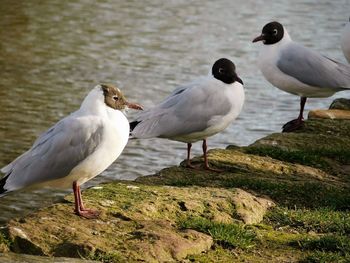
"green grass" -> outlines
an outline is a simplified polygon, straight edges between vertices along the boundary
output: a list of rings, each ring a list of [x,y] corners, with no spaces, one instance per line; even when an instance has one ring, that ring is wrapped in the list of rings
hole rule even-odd
[[[92,252],[86,256],[85,257],[81,256],[82,259],[89,260],[94,260],[100,262],[108,263],[115,262],[128,262],[121,254],[120,252],[116,251],[108,253],[105,253],[101,251],[97,250],[98,251]]]
[[[327,208],[323,208],[314,210],[306,209],[298,209],[276,208],[268,213],[265,217],[265,222],[271,224],[275,227],[283,227],[288,226],[295,229],[299,231],[306,232],[313,231],[317,233],[337,233],[341,235],[350,235],[350,215],[349,211],[335,211],[331,209]]]
[[[251,154],[262,156],[268,156],[277,160],[293,163],[295,163],[312,166],[314,167],[328,169],[330,168],[328,163],[319,155],[309,151],[299,150],[291,150],[283,149],[275,147],[267,146],[261,146],[257,147],[252,147],[246,148],[245,152]]]
[[[241,225],[235,224],[229,224],[214,222],[204,218],[200,217],[191,217],[189,218],[183,219],[178,222],[179,226],[185,229],[193,229],[205,233],[210,234],[215,242],[217,244],[225,248],[240,248],[245,249],[252,248],[255,244],[256,239],[256,235],[254,231],[245,227]]]
[[[5,246],[9,247],[13,244],[12,243],[11,241],[7,239],[7,235],[2,231],[4,230],[0,230],[0,244],[4,244]]]
[[[310,208],[327,207],[339,210],[346,210],[350,209],[350,198],[349,189],[342,189],[317,182],[296,182],[290,181],[268,180],[266,177],[261,179],[247,176],[241,176],[222,182],[223,186],[227,188],[234,187],[238,187],[247,190],[252,190],[261,194],[267,195],[270,197],[280,205],[290,207],[297,207],[301,208],[305,207]]]
[[[308,262],[320,262],[324,263],[337,262],[350,262],[350,236],[326,235],[321,237],[308,238],[291,244],[296,246],[305,251],[306,250],[310,251],[308,254],[301,262],[305,263]]]
[[[339,151],[315,150],[288,150],[270,146],[260,146],[258,147],[252,147],[246,148],[245,152],[251,154],[262,156],[268,156],[275,159],[283,161],[292,163],[296,163],[310,166],[327,170],[331,168],[328,162],[323,158],[329,156],[333,158],[336,156],[345,156],[343,152],[339,153]],[[346,151],[347,155],[349,155],[347,159],[350,160],[350,152]],[[322,153],[322,155],[319,154]]]
[[[344,256],[339,253],[333,253],[320,251],[316,251],[308,254],[305,258],[300,261],[300,263],[346,263],[350,262],[350,255],[346,255]]]
[[[327,235],[313,238],[309,238],[295,242],[298,244],[294,244],[304,250],[313,250],[325,252],[329,252],[338,253],[343,256],[350,256],[350,237],[348,236],[332,235]]]

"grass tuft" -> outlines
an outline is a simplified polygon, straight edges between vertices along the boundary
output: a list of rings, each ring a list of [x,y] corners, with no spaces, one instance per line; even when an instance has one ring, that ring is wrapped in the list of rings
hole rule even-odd
[[[193,229],[205,233],[210,234],[216,243],[224,248],[237,248],[248,249],[254,247],[256,238],[256,234],[253,230],[238,224],[230,224],[214,222],[204,218],[200,217],[191,217],[184,219],[180,220],[178,223],[181,228],[188,229]]]
[[[350,256],[350,237],[348,236],[330,235],[325,235],[325,236],[314,238],[309,238],[296,242],[299,247],[303,249],[309,250],[313,250],[326,252],[330,252],[339,253],[344,256],[346,255]],[[297,244],[293,244],[291,245],[295,245]]]
[[[237,177],[233,180],[229,180],[221,182],[226,188],[235,187],[241,188],[245,190],[252,190],[260,194],[267,195],[270,197],[280,205],[289,207],[291,208],[296,207],[319,208],[317,207],[332,208],[338,210],[350,210],[350,200],[349,189],[340,189],[334,186],[331,186],[316,182],[283,182],[275,180],[271,180],[255,178],[243,177]]]
[[[339,253],[333,253],[320,251],[316,251],[309,254],[303,259],[298,262],[303,263],[346,263],[350,262],[350,255],[346,255],[344,256]]]
[[[300,164],[314,167],[324,169],[322,170],[330,171],[332,167],[327,159],[334,160],[342,164],[346,164],[350,162],[350,152],[348,148],[325,147],[321,149],[307,149],[309,148],[301,149],[287,149],[271,146],[264,146],[261,145],[248,147],[245,150],[246,153],[253,154],[261,156],[268,156],[275,159],[287,162]]]
[[[0,230],[0,244],[4,244],[5,246],[9,247],[11,246],[13,242],[11,242],[11,241],[7,239],[7,235],[2,231],[4,230]]]
[[[100,262],[108,263],[115,262],[127,262],[123,256],[117,251],[113,251],[109,253],[105,253],[99,250],[95,250],[97,251],[92,252],[85,257],[82,257],[83,259],[88,260],[92,260]]]
[[[328,208],[322,208],[314,210],[306,209],[295,209],[279,208],[275,208],[268,213],[265,217],[265,221],[275,227],[283,227],[288,226],[296,229],[299,231],[306,232],[313,231],[319,233],[337,233],[341,235],[350,235],[350,213],[347,211],[335,211]]]

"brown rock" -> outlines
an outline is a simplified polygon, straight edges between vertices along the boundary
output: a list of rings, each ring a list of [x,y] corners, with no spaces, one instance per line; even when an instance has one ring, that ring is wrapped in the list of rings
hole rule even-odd
[[[324,119],[350,119],[350,111],[348,110],[330,109],[328,110],[313,110],[309,112],[308,117],[310,119],[315,119],[319,118]]]
[[[261,222],[267,210],[275,205],[273,201],[263,198],[257,197],[241,189],[237,189],[237,195],[233,198],[237,215],[238,215],[243,222],[247,224],[252,224]]]

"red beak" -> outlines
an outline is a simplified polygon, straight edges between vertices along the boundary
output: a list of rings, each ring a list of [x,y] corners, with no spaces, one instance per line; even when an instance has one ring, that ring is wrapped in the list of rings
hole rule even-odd
[[[262,33],[261,35],[255,38],[252,42],[254,43],[259,41],[263,41],[264,40],[264,36]]]
[[[139,105],[140,104],[126,102],[126,106],[129,108],[137,110],[143,110],[143,107]]]

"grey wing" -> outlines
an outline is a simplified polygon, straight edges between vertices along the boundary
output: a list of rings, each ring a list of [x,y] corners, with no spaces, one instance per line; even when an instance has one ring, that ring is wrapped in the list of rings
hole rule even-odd
[[[227,98],[217,91],[216,82],[207,82],[207,77],[200,80],[178,88],[166,99],[161,103],[153,108],[146,111],[140,114],[137,120],[139,122],[132,132],[132,136],[140,138],[163,137],[169,138],[202,131],[209,127],[209,123],[213,116],[224,115],[229,112],[231,105]]]
[[[68,175],[72,169],[93,152],[102,140],[103,127],[101,123],[95,122],[90,118],[71,118],[67,117],[59,122],[54,126],[44,133],[36,140],[31,149],[27,151],[1,170],[7,176],[6,183],[4,188],[9,191],[14,190],[35,184],[57,179],[62,178]]]
[[[295,78],[302,82],[311,86],[317,87],[332,88],[336,90],[350,89],[350,66],[332,60],[300,45],[296,43],[292,43],[282,50],[280,58],[277,62],[277,66],[282,72]]]

